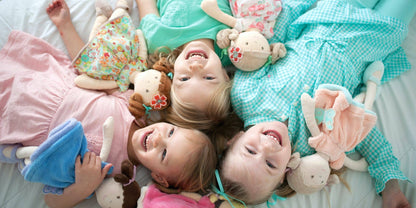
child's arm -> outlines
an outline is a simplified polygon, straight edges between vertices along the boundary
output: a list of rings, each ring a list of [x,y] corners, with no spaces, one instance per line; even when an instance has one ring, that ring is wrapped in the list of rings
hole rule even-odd
[[[393,154],[392,146],[389,142],[375,126],[369,134],[361,143],[357,145],[356,149],[367,161],[369,165],[368,171],[371,177],[375,179],[375,187],[378,194],[382,193],[383,203],[383,207],[387,207],[388,204],[396,205],[401,204],[408,204],[408,202],[402,191],[400,189],[398,185],[397,180],[409,180],[403,173],[400,169],[400,162]]]
[[[79,35],[76,31],[71,19],[70,15],[70,11],[65,1],[63,0],[54,0],[48,7],[46,10],[47,13],[52,22],[55,24],[68,51],[69,55],[72,60],[74,59],[85,44]]]
[[[411,207],[407,199],[403,193],[400,189],[398,182],[396,179],[392,179],[387,182],[385,188],[382,192],[383,208],[397,207],[404,208],[409,208]]]
[[[139,16],[140,20],[146,16],[146,15],[150,14],[154,14],[158,16],[159,16],[159,12],[156,5],[156,0],[136,0],[136,1],[138,8],[139,12]]]
[[[80,156],[76,157],[75,172],[75,183],[64,189],[63,195],[46,194],[44,198],[47,205],[52,208],[56,207],[58,208],[73,207],[85,199],[95,191],[102,182],[110,168],[111,164],[106,165],[102,170],[101,167],[101,158],[93,153],[87,152],[84,156],[82,165],[80,160]]]

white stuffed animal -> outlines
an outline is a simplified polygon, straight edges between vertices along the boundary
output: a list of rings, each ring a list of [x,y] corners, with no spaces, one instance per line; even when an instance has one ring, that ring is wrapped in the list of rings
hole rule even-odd
[[[229,2],[233,12],[233,16],[227,14],[220,10],[216,0],[203,0],[200,7],[209,15],[215,19],[233,28],[221,30],[217,35],[217,43],[220,48],[226,49],[232,63],[239,69],[245,71],[253,71],[258,69],[268,63],[274,64],[280,58],[286,56],[286,49],[282,43],[269,44],[267,39],[273,36],[273,27],[282,7],[280,0],[234,0]]]

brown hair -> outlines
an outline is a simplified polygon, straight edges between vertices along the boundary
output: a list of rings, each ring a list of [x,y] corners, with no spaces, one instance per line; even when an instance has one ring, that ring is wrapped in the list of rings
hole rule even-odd
[[[189,159],[185,165],[179,177],[174,180],[168,181],[171,186],[167,188],[160,185],[156,185],[160,190],[167,193],[178,193],[182,191],[195,192],[199,191],[206,192],[208,187],[212,182],[214,177],[214,172],[216,165],[217,160],[216,157],[215,149],[208,136],[203,133],[199,131],[198,132],[202,135],[204,139],[201,143],[199,140],[197,148],[190,152]],[[192,138],[191,141],[195,141]]]

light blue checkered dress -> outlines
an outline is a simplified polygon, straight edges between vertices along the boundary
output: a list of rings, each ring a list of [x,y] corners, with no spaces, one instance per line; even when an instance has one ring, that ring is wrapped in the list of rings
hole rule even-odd
[[[300,97],[303,92],[313,95],[320,84],[328,83],[342,85],[355,95],[360,91],[363,72],[368,64],[376,60],[383,60],[386,68],[383,83],[410,69],[410,65],[400,46],[407,33],[407,26],[397,19],[377,15],[373,11],[366,9],[358,9],[343,1],[324,0],[319,2],[314,9],[308,10],[315,1],[305,0],[283,1],[283,11],[279,17],[274,30],[276,34],[269,42],[284,42],[287,49],[287,55],[273,65],[267,66],[253,72],[236,71],[231,95],[232,104],[237,114],[245,121],[245,127],[267,121],[289,121],[288,125],[290,137],[293,145],[302,156],[315,153],[313,149],[308,145],[307,140],[310,135],[305,123],[301,109]],[[355,150],[365,157],[369,163],[369,173],[374,178],[377,193],[383,191],[385,182],[394,178],[404,180],[408,180],[399,169],[399,161],[393,154],[391,145],[378,129],[374,128],[363,142],[358,145]]]

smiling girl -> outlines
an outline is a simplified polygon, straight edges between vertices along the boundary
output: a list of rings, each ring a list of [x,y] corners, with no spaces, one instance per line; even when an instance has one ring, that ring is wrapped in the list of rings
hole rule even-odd
[[[200,8],[201,0],[194,1],[182,0],[135,0],[138,6],[140,18],[140,27],[146,39],[149,53],[155,55],[156,59],[159,58],[159,49],[166,47],[172,52],[168,64],[174,66],[174,74],[171,92],[172,105],[167,115],[168,121],[184,127],[190,127],[202,130],[208,129],[223,119],[228,115],[230,106],[229,95],[231,84],[230,80],[226,72],[218,55],[222,52],[215,43],[217,32],[228,27],[221,23],[210,17]],[[228,0],[220,0],[218,3],[221,10],[231,15],[231,13]]]
[[[101,161],[99,157],[103,141],[102,125],[109,116],[114,118],[114,137],[107,161],[115,167],[112,175],[120,173],[122,160],[129,159],[136,165],[143,165],[151,171],[151,176],[161,189],[171,189],[187,191],[196,191],[206,188],[212,179],[216,161],[215,149],[207,136],[197,130],[183,128],[167,123],[158,123],[142,128],[137,125],[134,118],[128,110],[129,98],[134,91],[130,89],[124,92],[116,91],[107,92],[83,89],[75,86],[74,81],[77,74],[66,54],[40,39],[25,33],[16,31],[9,35],[9,40],[0,52],[0,66],[9,66],[0,68],[0,158],[15,163],[21,162],[13,153],[21,146],[38,146],[48,138],[49,132],[70,118],[74,118],[81,122],[88,145],[89,152],[85,154],[82,162],[78,156],[75,168],[75,183],[65,188],[62,195],[46,194],[45,199],[49,207],[72,207],[86,198],[100,185],[111,165],[101,169]],[[60,30],[66,27],[72,27],[68,8],[64,0],[56,0],[48,7],[49,15]],[[21,54],[16,56],[10,54]]]

